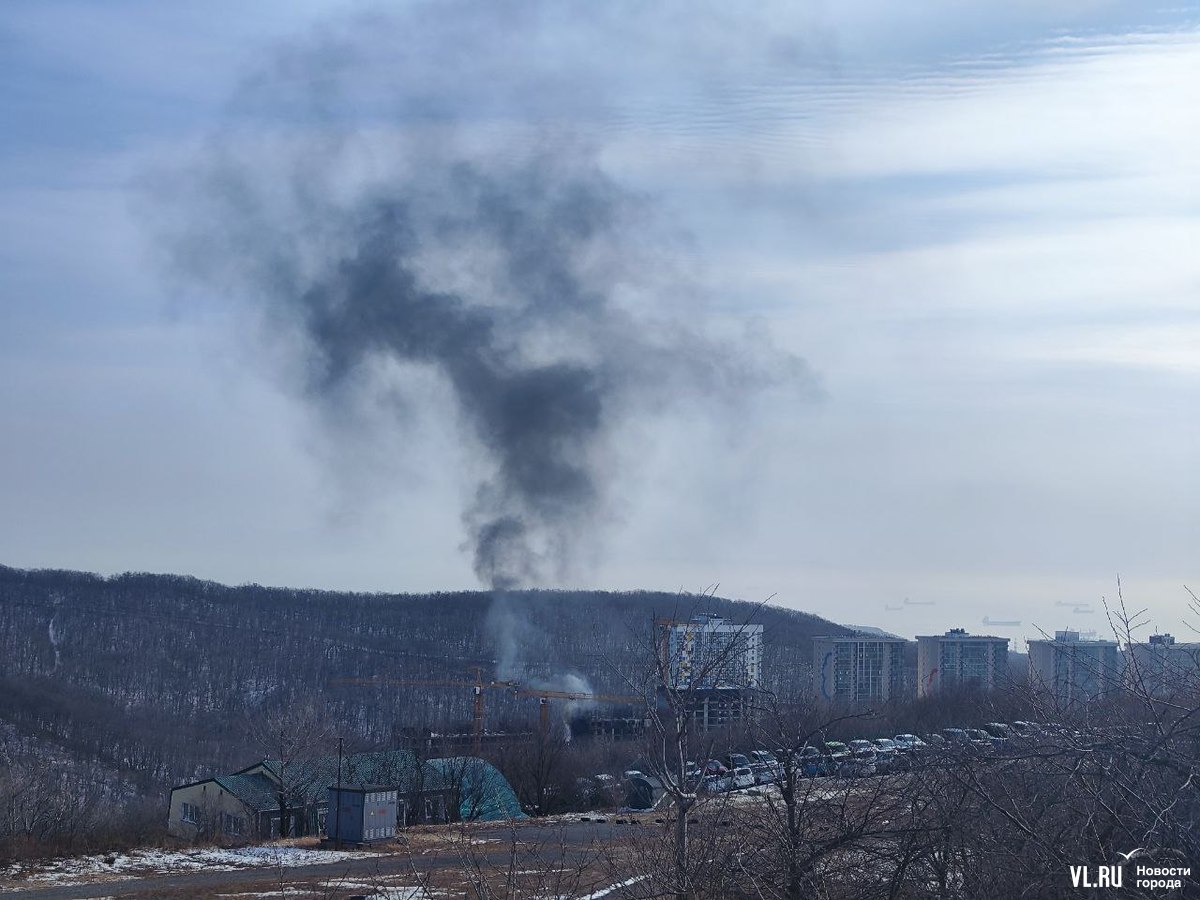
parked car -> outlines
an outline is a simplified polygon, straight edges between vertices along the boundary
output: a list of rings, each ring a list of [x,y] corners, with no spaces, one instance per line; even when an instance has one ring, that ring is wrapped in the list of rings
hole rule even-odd
[[[775,780],[774,773],[771,767],[767,763],[759,762],[752,762],[749,768],[755,780],[755,784],[760,785],[770,784]]]
[[[976,755],[991,752],[992,748],[990,737],[980,729],[946,728],[941,731],[951,749]]]
[[[851,740],[848,745],[852,754],[851,760],[846,764],[847,774],[856,777],[863,777],[874,775],[878,772],[878,755],[875,747],[870,741],[862,739]]]
[[[809,744],[794,750],[785,750],[779,751],[780,757],[787,761],[780,763],[779,771],[781,780],[786,773],[787,767],[791,766],[793,773],[793,777],[814,777],[827,774],[827,767],[822,749]]]
[[[828,774],[840,776],[850,774],[845,769],[852,760],[852,754],[850,749],[845,743],[834,741],[824,743],[825,751],[824,755],[827,761]]]
[[[905,768],[907,761],[905,754],[901,753],[899,746],[896,742],[888,738],[879,738],[872,741],[876,749],[878,770],[882,773],[897,771]]]
[[[904,733],[906,734],[897,734],[893,739],[902,752],[917,753],[928,750],[929,745],[915,734]]]
[[[782,767],[776,756],[768,751],[762,750],[756,750],[749,753],[752,763],[752,768],[757,763],[766,767],[768,775],[766,781],[760,781],[760,783],[765,783],[778,781],[782,774]]]
[[[749,766],[741,766],[734,769],[732,773],[732,789],[737,789],[754,787],[756,783],[755,776],[752,770]]]
[[[953,727],[942,729],[941,734],[945,741],[947,751],[960,754],[964,753],[973,754],[977,753],[978,749],[965,729]]]
[[[699,793],[712,794],[724,792],[731,790],[733,786],[733,780],[731,775],[727,772],[722,774],[712,774],[706,775],[701,779],[698,791]]]
[[[1003,746],[1005,739],[1001,738],[997,738],[984,729],[978,728],[967,728],[965,731],[976,748],[980,752],[989,753],[998,749]]]
[[[1016,735],[1015,730],[1005,723],[993,722],[984,724],[982,731],[987,736],[995,750],[1002,751]]]
[[[1040,735],[1038,729],[1030,722],[1022,720],[1011,722],[1011,727],[1014,733],[1014,737],[1018,738],[1025,743],[1033,743],[1040,739]]]
[[[714,759],[710,759],[705,763],[704,770],[706,775],[722,775],[728,772],[727,767],[719,760]]]
[[[831,775],[836,773],[836,768],[833,764],[830,756],[817,747],[806,745],[799,750],[793,759],[798,772],[805,777],[815,777]]]
[[[738,753],[729,753],[721,760],[727,767],[732,770],[742,767],[749,767],[752,761],[744,754]]]

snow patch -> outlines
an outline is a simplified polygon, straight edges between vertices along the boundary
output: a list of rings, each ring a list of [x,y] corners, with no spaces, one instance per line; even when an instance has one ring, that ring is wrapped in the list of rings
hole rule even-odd
[[[366,851],[338,851],[267,845],[227,849],[212,848],[175,851],[156,849],[137,850],[126,853],[95,855],[29,863],[19,863],[0,869],[0,878],[35,884],[69,885],[97,881],[114,880],[158,874],[173,874],[200,870],[227,871],[245,868],[268,867],[288,868],[372,857],[379,854]],[[19,889],[20,885],[0,887],[0,891]]]
[[[625,881],[614,884],[579,898],[579,900],[598,900],[622,888],[628,887],[647,879],[648,875],[636,876]]]

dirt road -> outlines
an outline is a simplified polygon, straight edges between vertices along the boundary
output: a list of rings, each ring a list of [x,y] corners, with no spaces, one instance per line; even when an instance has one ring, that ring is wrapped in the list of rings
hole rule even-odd
[[[599,861],[621,835],[646,825],[619,825],[609,822],[563,822],[480,829],[392,852],[377,853],[367,858],[284,868],[262,868],[156,875],[67,886],[46,885],[13,891],[10,885],[0,889],[0,898],[30,898],[34,900],[72,900],[86,898],[191,898],[287,896],[340,900],[390,888],[394,896],[405,896],[405,887],[427,886],[445,896],[461,896],[476,880],[525,879],[539,888],[556,881],[576,895],[585,895],[609,882],[611,874]]]

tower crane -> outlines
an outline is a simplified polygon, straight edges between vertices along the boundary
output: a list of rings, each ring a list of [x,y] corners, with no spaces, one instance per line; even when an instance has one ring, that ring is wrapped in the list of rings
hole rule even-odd
[[[484,717],[484,691],[489,690],[507,690],[518,696],[539,698],[540,732],[544,740],[549,734],[549,708],[551,700],[556,700],[628,704],[645,702],[645,698],[635,695],[614,695],[575,691],[561,691],[522,687],[518,681],[483,680],[482,667],[473,667],[474,681],[447,679],[345,678],[332,680],[331,685],[380,686],[384,685],[453,687],[470,688],[473,694],[473,743],[474,753],[477,757],[481,751]]]
[[[348,685],[365,686],[378,685],[455,687],[470,688],[473,693],[473,748],[475,757],[480,755],[482,740],[484,717],[484,691],[491,689],[513,690],[519,687],[518,682],[494,680],[484,681],[481,667],[473,667],[475,681],[443,679],[344,678],[332,680],[331,685]]]

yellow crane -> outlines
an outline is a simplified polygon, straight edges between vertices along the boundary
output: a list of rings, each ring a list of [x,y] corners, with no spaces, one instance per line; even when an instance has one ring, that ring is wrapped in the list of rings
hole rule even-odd
[[[365,686],[378,685],[455,687],[470,688],[473,693],[473,747],[475,756],[480,756],[484,719],[484,690],[499,689],[513,690],[519,687],[516,682],[494,680],[484,681],[481,667],[474,667],[475,680],[428,679],[354,678],[336,679],[330,684]]]
[[[645,703],[645,698],[635,695],[615,695],[576,691],[561,691],[523,687],[516,681],[484,680],[481,667],[474,667],[475,680],[431,679],[347,678],[332,680],[331,685],[380,686],[384,685],[457,687],[470,688],[473,693],[473,741],[474,755],[479,756],[481,749],[484,720],[484,691],[498,689],[512,691],[515,696],[535,697],[539,699],[540,734],[544,740],[549,734],[549,708],[551,700],[606,703]]]

